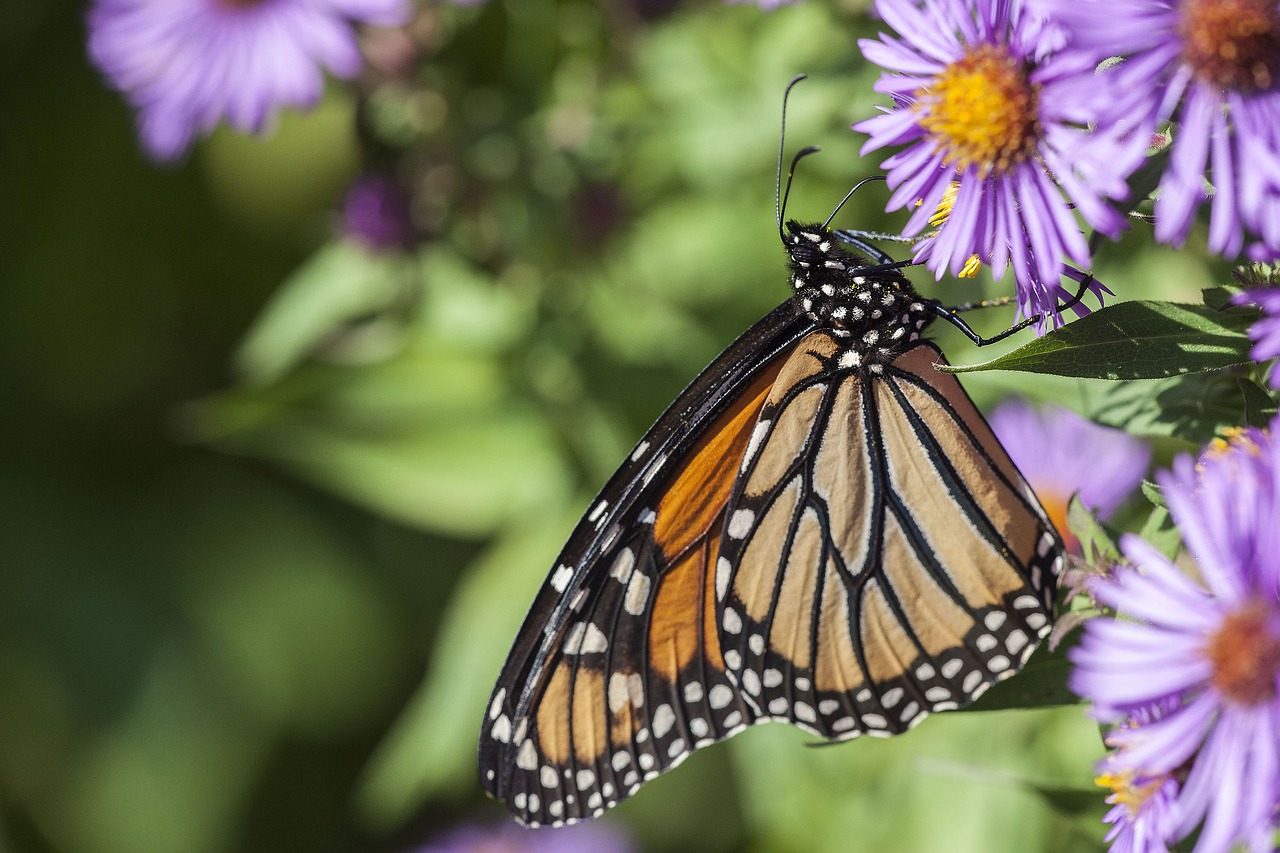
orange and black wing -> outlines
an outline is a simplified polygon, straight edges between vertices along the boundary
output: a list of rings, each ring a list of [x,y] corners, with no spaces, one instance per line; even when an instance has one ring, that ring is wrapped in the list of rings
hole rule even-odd
[[[816,330],[795,346],[760,413],[725,520],[716,573],[721,649],[730,676],[759,717],[791,722],[825,738],[843,740],[862,734],[889,735],[909,729],[928,713],[965,706],[995,682],[1017,670],[1051,626],[1053,590],[1064,547],[1033,494],[954,376],[934,369],[946,360],[931,343],[919,342],[887,364],[859,370],[840,339]]]
[[[813,322],[785,303],[746,332],[700,375],[657,422],[589,508],[535,600],[499,677],[482,725],[479,748],[480,775],[488,793],[505,801],[516,818],[530,825],[555,824],[594,816],[636,791],[640,784],[682,761],[691,751],[722,739],[757,720],[727,675],[719,644],[712,568],[719,560],[726,507],[757,419],[796,343],[812,330]]]

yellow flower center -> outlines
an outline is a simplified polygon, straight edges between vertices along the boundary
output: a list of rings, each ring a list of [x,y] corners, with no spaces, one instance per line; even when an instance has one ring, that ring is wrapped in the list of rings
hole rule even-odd
[[[1183,42],[1183,58],[1202,82],[1223,89],[1250,93],[1271,89],[1280,77],[1280,10],[1274,0],[1185,0],[1181,7],[1178,30]]]
[[[1270,609],[1263,602],[1254,602],[1227,616],[1218,630],[1209,640],[1206,651],[1213,668],[1211,683],[1229,699],[1242,704],[1256,704],[1273,699],[1276,695],[1276,682],[1280,667],[1280,637],[1276,633]]]
[[[945,163],[959,169],[977,166],[983,176],[1004,173],[1033,157],[1038,137],[1038,87],[1031,83],[1024,65],[1013,58],[1003,45],[978,45],[943,71],[928,88],[920,91],[915,108],[919,123],[944,153]]]
[[[1211,458],[1219,458],[1231,450],[1242,450],[1253,456],[1258,456],[1261,450],[1255,441],[1251,431],[1242,427],[1229,427],[1222,430],[1221,436],[1213,439],[1206,448],[1205,455]]]
[[[1096,778],[1095,782],[1098,786],[1112,789],[1113,793],[1106,798],[1107,803],[1125,805],[1131,818],[1136,818],[1141,807],[1151,795],[1158,791],[1164,781],[1164,777],[1157,777],[1136,785],[1132,770],[1119,773],[1104,773]]]

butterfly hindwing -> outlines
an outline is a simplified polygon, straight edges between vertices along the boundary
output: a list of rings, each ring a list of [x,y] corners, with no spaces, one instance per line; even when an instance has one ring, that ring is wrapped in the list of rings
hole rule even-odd
[[[552,824],[593,816],[631,794],[642,782],[682,761],[692,750],[720,740],[754,721],[756,717],[726,675],[719,647],[712,567],[717,562],[726,504],[757,416],[791,347],[813,324],[784,305],[754,326],[715,360],[663,415],[587,510],[534,602],[498,680],[482,724],[479,759],[482,780],[490,794],[505,800],[515,816],[529,825]]]
[[[931,343],[919,342],[874,373],[851,366],[846,341],[817,330],[798,344],[762,410],[753,443],[728,507],[716,578],[723,655],[747,702],[763,717],[788,721],[829,739],[846,739],[864,733],[890,735],[911,727],[927,713],[964,706],[999,679],[1017,670],[1049,627],[1055,573],[1063,546],[1034,497],[955,378],[934,368],[944,357]]]

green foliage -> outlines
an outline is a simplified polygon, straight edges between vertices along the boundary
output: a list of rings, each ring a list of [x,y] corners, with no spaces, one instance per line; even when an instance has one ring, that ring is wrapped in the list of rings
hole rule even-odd
[[[1246,331],[1258,316],[1252,311],[1227,312],[1209,307],[1154,301],[1130,301],[1110,305],[1053,331],[1005,355],[983,363],[948,368],[951,373],[1001,369],[1106,380],[1154,379],[1223,368],[1247,363],[1252,345]]]

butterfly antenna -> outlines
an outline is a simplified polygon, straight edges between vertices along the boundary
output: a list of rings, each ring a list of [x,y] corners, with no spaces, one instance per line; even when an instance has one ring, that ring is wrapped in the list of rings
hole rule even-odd
[[[826,229],[841,209],[857,190],[867,183],[875,181],[883,181],[887,180],[886,176],[873,176],[862,180],[853,186],[839,203],[828,217],[823,224],[823,228]]]
[[[796,167],[800,160],[809,155],[819,152],[821,148],[815,145],[806,147],[795,154],[788,169],[786,185],[782,193],[779,215],[779,235],[785,245],[786,238],[783,232],[782,221],[790,191]]]
[[[785,132],[787,103],[791,91],[795,85],[806,78],[807,74],[798,74],[789,81],[784,92],[782,111],[778,158],[775,203],[775,209],[780,238],[785,242],[782,225],[785,206],[782,184],[782,171],[785,148]],[[791,172],[788,176],[788,192],[790,187],[791,173],[794,173],[795,160],[793,160]]]

